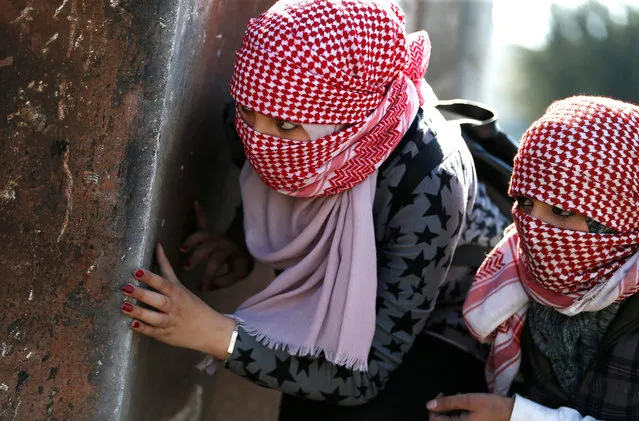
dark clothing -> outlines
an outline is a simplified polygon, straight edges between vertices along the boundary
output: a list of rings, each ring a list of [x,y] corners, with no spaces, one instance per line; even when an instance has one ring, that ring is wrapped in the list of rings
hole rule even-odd
[[[614,304],[596,312],[584,312],[571,317],[562,314],[553,308],[542,305],[531,299],[528,314],[528,322],[531,335],[535,346],[550,360],[555,375],[561,387],[569,396],[574,397],[581,379],[590,365],[600,347],[601,341],[617,312],[620,304]]]
[[[430,335],[419,335],[400,366],[392,374],[383,392],[363,405],[347,407],[326,404],[283,394],[279,421],[353,421],[357,420],[378,421],[400,420],[405,421],[423,421],[427,420],[426,402],[441,393],[448,394],[471,392],[487,392],[484,376],[484,363],[456,347]]]
[[[531,335],[530,328],[527,324],[522,335],[522,364],[523,384],[516,384],[512,389],[521,395],[550,408],[556,408],[563,406],[574,408],[582,414],[608,421],[639,420],[639,296],[636,295],[622,303],[606,333],[592,362],[580,380],[573,398],[562,389],[554,373],[551,361],[537,348]]]

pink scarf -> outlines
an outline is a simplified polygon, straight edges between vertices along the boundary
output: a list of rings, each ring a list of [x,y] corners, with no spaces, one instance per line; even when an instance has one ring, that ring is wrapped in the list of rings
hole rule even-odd
[[[513,196],[524,196],[587,216],[619,232],[612,234],[601,234],[567,230],[554,227],[524,213],[515,205],[513,209],[514,224],[507,228],[504,238],[489,255],[479,269],[464,306],[464,317],[470,330],[479,341],[492,343],[486,371],[489,388],[497,393],[506,394],[519,368],[521,359],[520,336],[524,326],[530,298],[570,317],[585,311],[597,311],[639,292],[639,109],[629,104],[605,98],[589,97],[573,97],[554,103],[547,111],[524,135],[515,163],[509,194]]]
[[[244,217],[247,245],[256,258],[283,272],[263,291],[247,300],[234,315],[246,331],[271,348],[284,349],[293,355],[324,356],[331,362],[358,370],[365,370],[375,327],[375,300],[377,285],[376,256],[372,208],[376,186],[376,171],[406,133],[422,102],[423,77],[428,62],[429,44],[424,32],[410,37],[404,33],[404,16],[395,5],[388,1],[338,0],[299,0],[281,2],[250,23],[238,55],[230,90],[237,102],[269,117],[305,124],[351,125],[335,133],[305,143],[257,133],[238,116],[235,125],[243,142],[248,160],[240,179],[245,213]]]

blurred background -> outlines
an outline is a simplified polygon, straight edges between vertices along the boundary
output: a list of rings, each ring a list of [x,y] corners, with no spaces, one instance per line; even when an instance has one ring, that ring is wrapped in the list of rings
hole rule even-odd
[[[409,31],[426,29],[430,35],[433,47],[430,67],[426,77],[441,100],[459,97],[483,102],[497,109],[502,127],[515,139],[519,138],[531,122],[541,115],[547,106],[554,100],[577,94],[592,94],[613,97],[635,103],[639,101],[639,85],[635,82],[639,60],[639,0],[613,0],[602,2],[591,0],[449,0],[398,0],[406,13]]]
[[[541,115],[547,106],[554,100],[577,94],[589,94],[609,96],[635,103],[639,103],[639,85],[637,81],[639,62],[639,1],[633,0],[618,1],[610,0],[604,2],[576,0],[551,1],[547,0],[494,0],[492,8],[492,39],[486,71],[486,90],[478,99],[493,105],[502,117],[502,127],[517,139],[532,121]]]

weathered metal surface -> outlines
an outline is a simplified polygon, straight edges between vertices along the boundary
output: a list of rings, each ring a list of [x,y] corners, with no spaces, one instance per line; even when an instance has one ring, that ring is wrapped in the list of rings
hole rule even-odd
[[[219,111],[231,67],[231,52],[239,41],[240,30],[261,2],[238,9],[236,1],[176,1],[0,0],[0,168],[0,267],[3,277],[0,283],[0,420],[166,420],[196,396],[186,385],[193,355],[145,340],[132,339],[125,318],[119,314],[120,288],[135,266],[150,264],[150,244],[164,236],[170,248],[185,233],[188,205],[201,181],[195,168],[208,169],[201,160],[203,156],[215,157],[215,139],[204,135],[219,130]],[[208,143],[208,152],[200,155],[200,147]]]
[[[157,420],[238,419],[230,413],[218,414],[209,397],[224,390],[247,391],[242,383],[220,385],[191,368],[200,355],[131,335],[127,320],[119,313],[120,289],[136,266],[151,266],[153,242],[162,239],[175,265],[182,263],[174,249],[192,227],[191,201],[198,197],[208,208],[215,226],[221,229],[228,225],[238,196],[236,174],[229,160],[229,147],[221,134],[221,113],[236,49],[247,20],[266,8],[273,0],[0,0],[0,267],[0,421],[13,420]],[[210,300],[216,309],[228,312],[250,289],[247,284]],[[431,76],[435,87],[449,74],[433,64]],[[181,274],[186,285],[195,286],[198,273]],[[223,410],[240,409],[244,395]],[[433,40],[445,31],[428,28]],[[273,418],[272,405],[262,419]]]
[[[128,156],[131,139],[144,135],[138,121],[143,117],[148,87],[143,77],[145,53],[139,50],[139,34],[132,33],[135,18],[131,12],[117,2],[53,1],[0,1],[0,58],[5,64],[0,69],[1,136],[0,172],[0,266],[3,276],[0,289],[0,420],[93,419],[103,402],[114,412],[101,412],[102,419],[110,419],[118,410],[120,376],[126,364],[126,331],[123,321],[115,317],[117,280],[113,277],[132,262],[123,250],[126,229],[127,181],[131,178]]]

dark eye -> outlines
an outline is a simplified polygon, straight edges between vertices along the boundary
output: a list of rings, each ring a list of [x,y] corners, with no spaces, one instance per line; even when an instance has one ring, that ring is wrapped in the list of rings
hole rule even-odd
[[[562,210],[561,208],[554,206],[552,208],[552,212],[556,215],[562,218],[568,218],[574,216],[576,213],[568,211]]]
[[[292,123],[287,121],[277,120],[277,124],[279,129],[283,131],[290,131],[295,129],[299,127],[299,125]]]
[[[249,113],[253,112],[254,111],[249,108],[243,105],[240,105],[239,107],[241,111],[248,114]]]
[[[533,201],[529,198],[522,196],[517,196],[516,198],[519,209],[526,213],[530,213],[532,210],[533,205]]]

